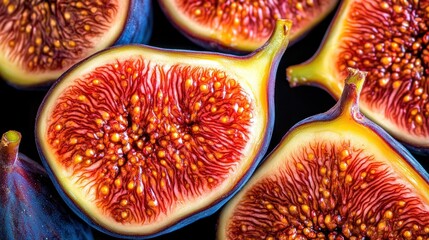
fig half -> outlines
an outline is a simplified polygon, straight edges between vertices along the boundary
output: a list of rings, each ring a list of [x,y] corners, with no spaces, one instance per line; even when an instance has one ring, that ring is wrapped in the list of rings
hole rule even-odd
[[[416,153],[429,154],[429,110],[427,77],[428,73],[428,52],[427,45],[429,41],[428,28],[428,15],[429,3],[423,2],[393,1],[374,1],[348,0],[343,1],[317,54],[305,62],[288,68],[287,73],[291,86],[297,86],[305,84],[319,86],[325,89],[335,98],[339,98],[343,87],[343,80],[347,73],[346,67],[358,68],[369,73],[363,88],[360,105],[364,114],[385,129],[394,137]]]
[[[253,51],[262,46],[268,39],[272,33],[275,25],[276,19],[280,18],[289,19],[293,22],[289,39],[291,43],[296,41],[321,21],[336,7],[338,0],[300,0],[288,1],[284,0],[276,1],[220,1],[216,0],[204,1],[162,0],[158,0],[159,5],[166,16],[170,21],[182,34],[195,43],[207,49],[238,53],[249,52]]]
[[[92,240],[93,236],[90,226],[85,223],[73,213],[63,201],[56,191],[44,168],[38,163],[19,152],[19,146],[21,142],[21,132],[10,130],[3,134],[0,143],[0,239],[7,240],[20,239],[18,240],[31,239],[73,239]]]
[[[82,218],[99,230],[115,236],[148,238],[172,231],[211,214],[221,207],[247,180],[266,151],[271,137],[274,118],[273,89],[278,63],[287,46],[291,21],[278,20],[275,33],[265,46],[246,56],[237,56],[204,52],[163,49],[140,45],[114,47],[96,54],[75,66],[64,74],[51,88],[40,106],[36,123],[37,146],[44,164],[65,200]]]
[[[429,175],[408,150],[380,127],[362,115],[359,110],[359,97],[365,77],[365,73],[350,68],[350,74],[346,79],[343,93],[336,105],[327,112],[307,118],[293,126],[240,192],[226,205],[221,214],[218,235],[219,239],[429,239]]]
[[[110,46],[128,43],[147,43],[152,33],[152,3],[148,0],[125,0],[69,1],[8,0],[0,2],[0,39],[0,74],[6,82],[15,87],[23,88],[45,86],[50,84],[72,65],[94,53]]]

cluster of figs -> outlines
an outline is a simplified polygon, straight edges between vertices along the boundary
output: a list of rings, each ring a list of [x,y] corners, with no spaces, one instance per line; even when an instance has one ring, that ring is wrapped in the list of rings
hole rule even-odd
[[[45,1],[6,0],[0,3],[0,74],[7,83],[19,89],[49,88],[36,115],[35,141],[42,165],[19,152],[22,133],[12,130],[3,133],[0,143],[0,239],[93,239],[92,228],[117,238],[147,239],[169,233],[220,211],[217,227],[217,239],[429,239],[429,175],[414,155],[429,155],[429,69],[429,1],[380,0],[209,1],[160,0],[155,3],[149,0]],[[279,63],[289,45],[299,40],[335,9],[336,14],[316,54],[305,62],[285,68],[290,86],[309,85],[325,89],[337,102],[330,110],[304,119],[293,126],[271,152],[267,153],[273,131],[275,81]],[[164,49],[148,45],[153,29],[153,4],[158,4],[168,19],[182,34],[208,51]]]

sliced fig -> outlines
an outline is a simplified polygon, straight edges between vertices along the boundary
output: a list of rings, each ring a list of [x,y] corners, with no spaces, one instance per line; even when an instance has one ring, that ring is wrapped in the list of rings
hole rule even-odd
[[[271,137],[274,118],[273,89],[278,63],[287,46],[290,21],[278,20],[275,33],[266,45],[248,56],[238,56],[205,52],[163,49],[140,45],[114,47],[98,53],[76,65],[62,76],[51,88],[40,106],[36,123],[37,145],[44,164],[63,197],[82,218],[99,230],[115,236],[126,237],[151,237],[172,231],[215,212],[245,183],[266,151]]]
[[[284,0],[278,1],[219,1],[215,0],[203,1],[163,0],[157,0],[163,12],[173,25],[185,36],[195,43],[207,49],[238,53],[245,52],[249,52],[261,47],[268,39],[272,33],[277,18],[289,19],[293,22],[290,37],[291,44],[296,41],[316,25],[323,19],[336,7],[338,0],[302,0],[288,1]]]
[[[63,201],[56,191],[44,168],[38,163],[19,152],[19,147],[21,140],[21,133],[17,131],[11,130],[4,133],[0,141],[0,202],[0,239],[8,240],[19,239],[93,239],[91,228],[73,213]]]
[[[50,84],[72,65],[98,51],[113,45],[129,43],[147,43],[152,33],[152,3],[148,0],[129,0],[125,1],[111,0],[83,1],[47,1],[7,0],[0,3],[0,55],[0,75],[11,85],[22,88],[45,86]]]
[[[363,113],[385,129],[393,136],[404,144],[415,153],[429,154],[429,109],[427,80],[428,72],[428,16],[427,11],[429,3],[423,2],[393,1],[368,1],[349,0],[343,1],[317,54],[305,62],[288,68],[287,73],[291,86],[297,86],[306,84],[319,86],[325,89],[336,99],[340,96],[343,86],[343,80],[347,73],[346,68],[351,66],[368,72],[367,80],[362,91],[361,106]]]
[[[407,149],[380,127],[359,112],[359,96],[365,77],[365,73],[351,69],[345,81],[345,86],[341,98],[334,107],[324,113],[310,117],[298,123],[289,130],[279,144],[262,164],[245,186],[223,209],[221,213],[218,232],[219,239],[429,239],[429,175]]]

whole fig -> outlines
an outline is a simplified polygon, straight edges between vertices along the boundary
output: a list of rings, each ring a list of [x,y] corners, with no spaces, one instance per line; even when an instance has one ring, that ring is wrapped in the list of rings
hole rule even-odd
[[[19,146],[21,139],[21,133],[16,131],[10,130],[3,134],[0,143],[0,239],[6,240],[11,239],[89,239],[93,239],[91,228],[74,215],[60,198],[46,172],[42,166],[19,152]]]

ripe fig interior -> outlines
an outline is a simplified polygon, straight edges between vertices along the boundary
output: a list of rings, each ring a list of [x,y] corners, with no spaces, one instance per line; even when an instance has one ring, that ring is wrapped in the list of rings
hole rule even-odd
[[[220,49],[225,51],[246,52],[253,51],[261,46],[269,39],[275,26],[276,19],[280,18],[289,19],[293,22],[289,41],[293,42],[297,40],[301,37],[310,29],[322,20],[328,13],[332,11],[338,2],[337,0],[320,0],[316,1],[310,0],[304,1],[300,0],[292,1],[196,1],[171,0],[158,0],[160,5],[165,14],[176,27],[186,36],[195,42],[209,49]]]
[[[56,78],[71,66],[82,59],[117,42],[121,41],[127,26],[135,24],[146,26],[142,21],[146,20],[146,12],[151,6],[144,1],[124,1],[110,0],[88,1],[3,1],[0,5],[0,36],[2,40],[0,44],[0,74],[10,83],[15,86],[26,87],[44,85]],[[134,10],[141,12],[138,20],[133,14]],[[127,22],[130,18],[134,18],[132,23]],[[137,28],[135,30],[142,31],[146,30]],[[147,5],[142,7],[142,3]]]
[[[280,143],[258,169],[246,185],[224,208],[221,215],[218,235],[220,239],[287,239],[292,237],[299,239],[427,239],[429,235],[429,175],[403,146],[392,138],[382,129],[367,119],[359,112],[358,101],[364,78],[364,73],[353,70],[346,80],[344,91],[338,103],[328,112],[305,119],[293,127],[285,136]]]
[[[422,153],[429,153],[429,110],[427,80],[427,68],[428,18],[427,11],[428,3],[385,1],[366,1],[354,0],[343,2],[334,19],[317,54],[306,62],[288,68],[288,76],[291,86],[308,84],[320,86],[330,92],[336,98],[340,97],[343,86],[343,79],[347,75],[346,68],[351,67],[358,68],[369,73],[362,92],[361,103],[362,110],[366,115],[415,152]]]
[[[141,45],[133,45],[111,48],[101,52],[80,63],[61,77],[59,81],[52,87],[40,107],[36,127],[38,149],[58,188],[70,205],[97,228],[113,235],[124,236],[154,236],[173,230],[214,212],[242,186],[266,151],[271,136],[273,119],[273,82],[279,60],[287,46],[290,21],[278,20],[275,33],[264,47],[247,56],[238,56],[199,52],[160,49]]]

